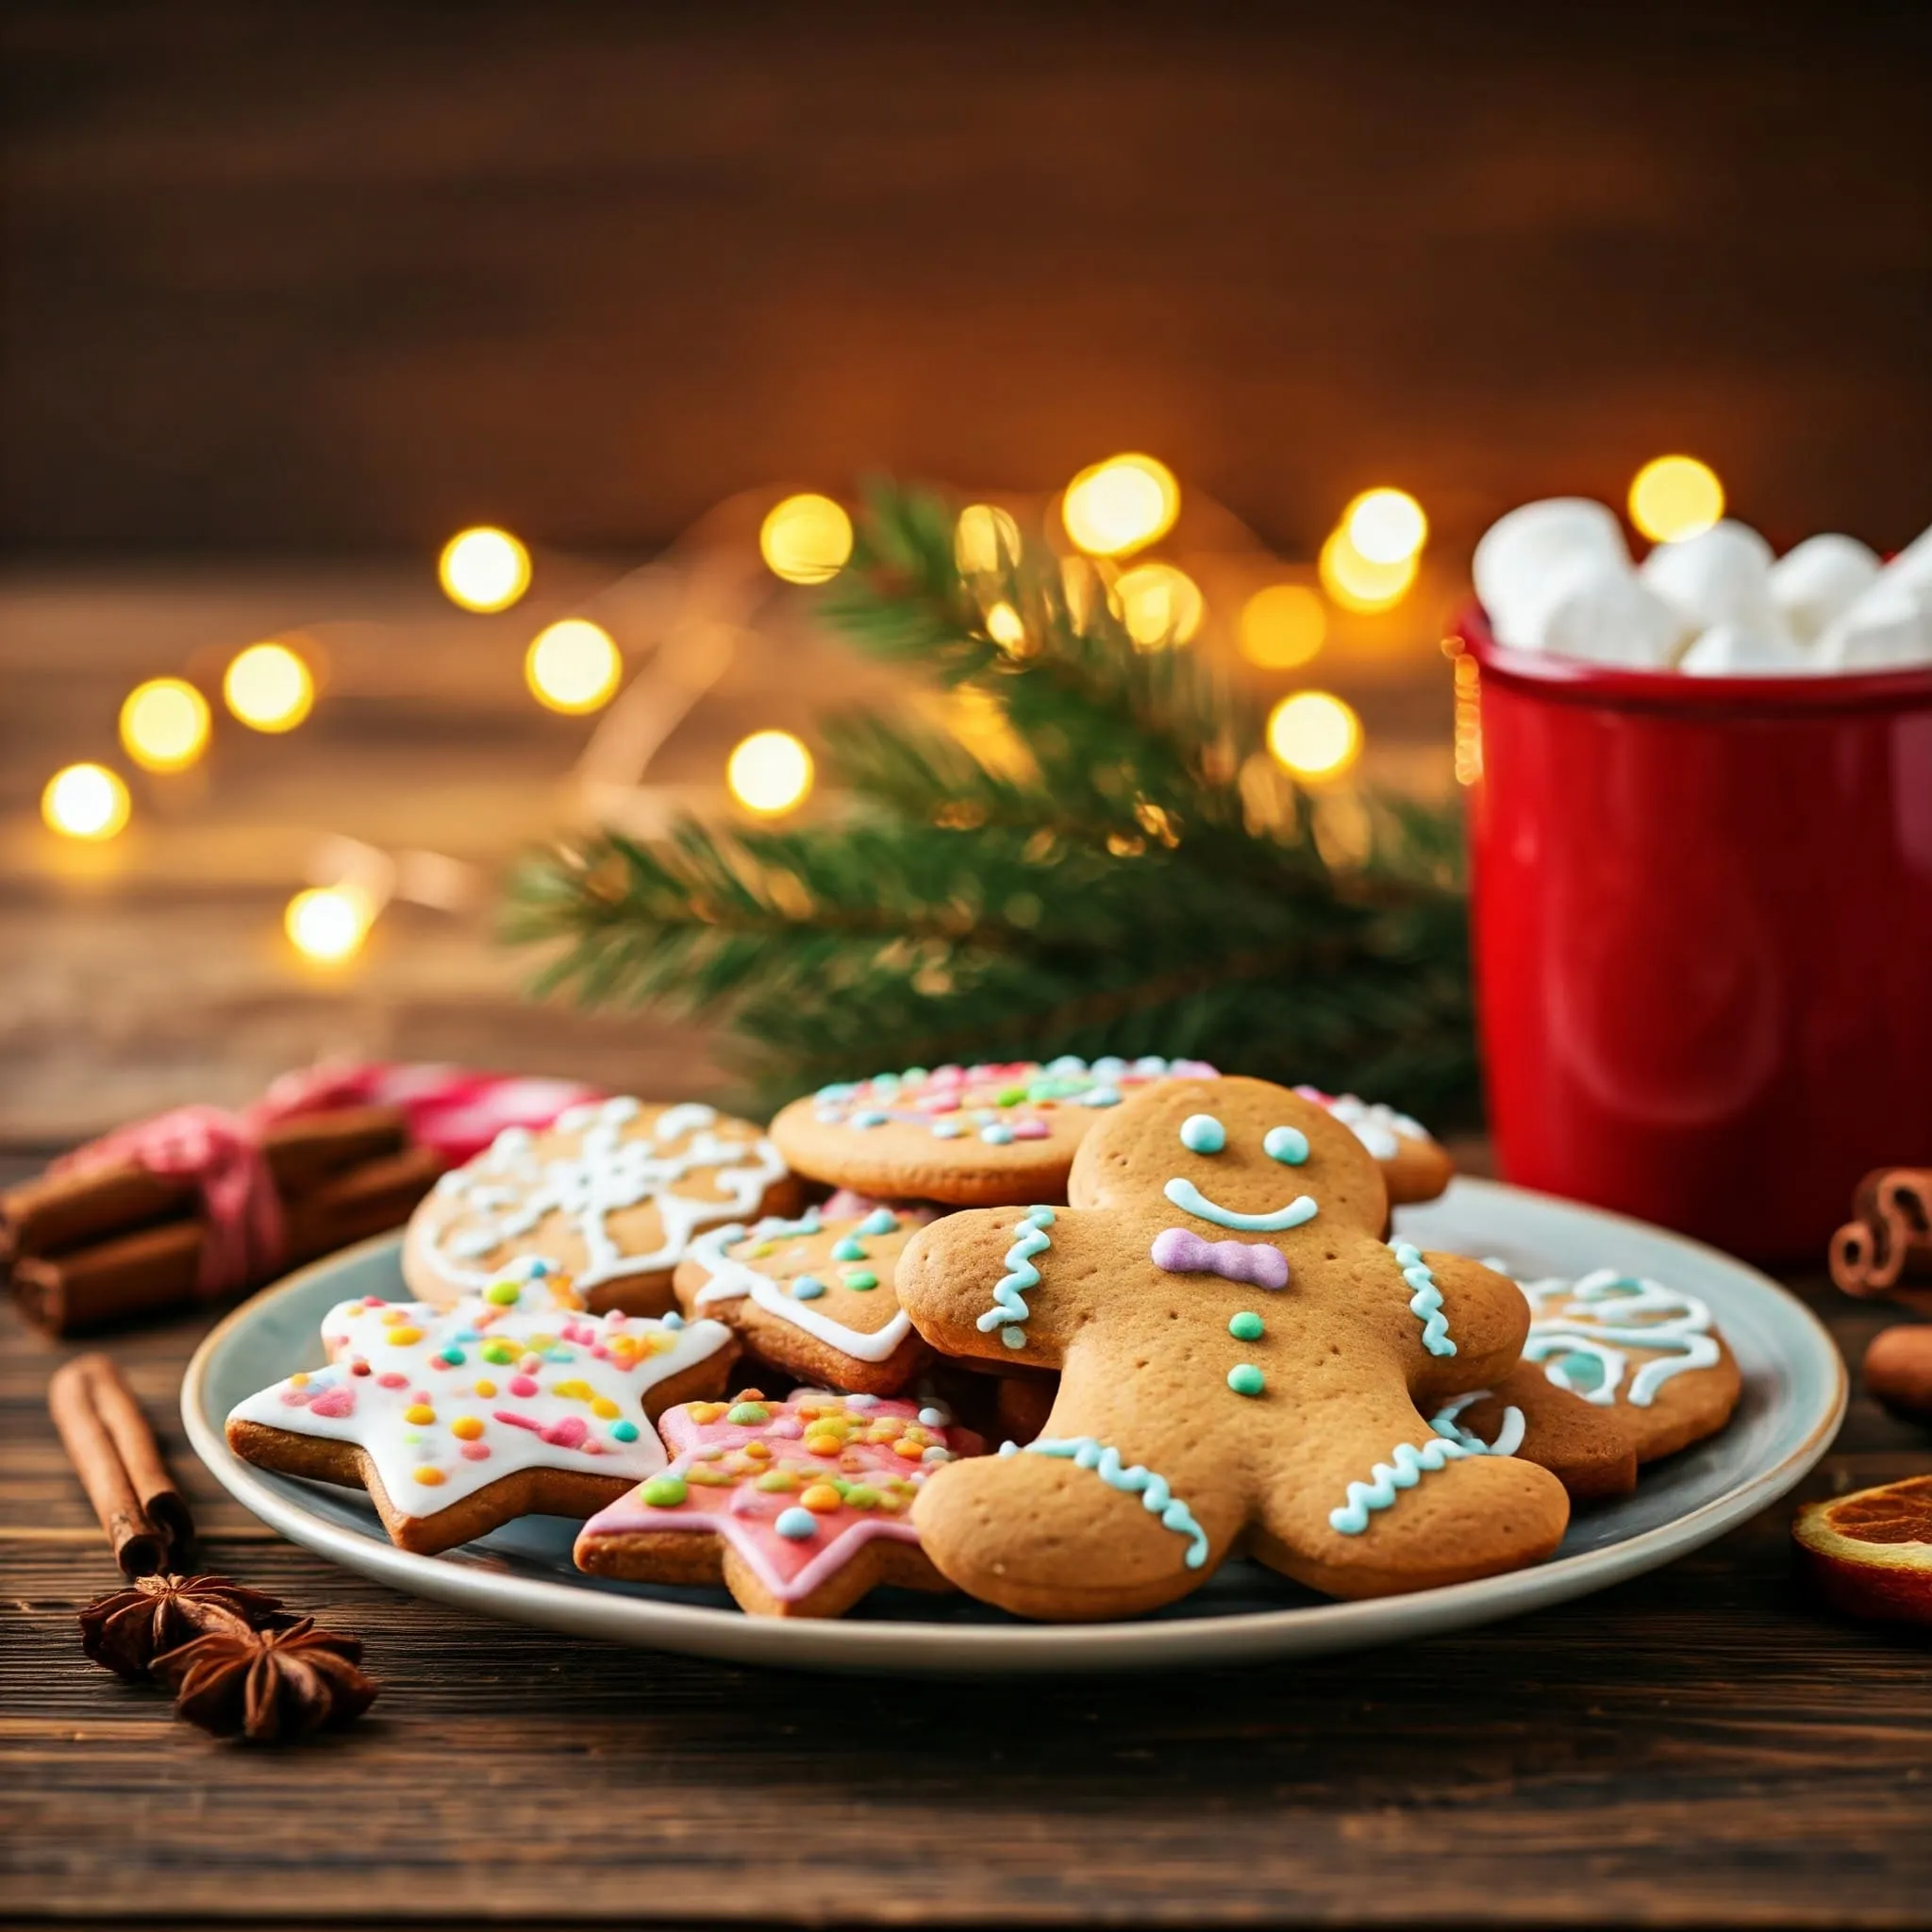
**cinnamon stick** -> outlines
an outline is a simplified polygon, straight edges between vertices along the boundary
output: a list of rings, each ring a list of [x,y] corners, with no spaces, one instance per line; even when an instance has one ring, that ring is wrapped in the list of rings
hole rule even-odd
[[[151,1317],[192,1306],[197,1301],[203,1228],[199,1220],[181,1220],[128,1233],[70,1253],[18,1259],[12,1269],[13,1294],[26,1318],[56,1337],[75,1334],[136,1317]],[[444,1168],[442,1159],[431,1149],[412,1145],[336,1174],[285,1206],[286,1266],[291,1267],[402,1224]]]
[[[173,1219],[192,1209],[197,1192],[192,1181],[153,1174],[133,1164],[48,1173],[0,1193],[0,1260],[49,1255],[92,1245],[110,1236]],[[391,1107],[357,1107],[276,1122],[263,1133],[263,1155],[279,1192],[287,1199],[311,1190],[327,1177],[406,1146],[408,1126],[402,1109]]]
[[[1874,1171],[1860,1183],[1854,1205],[1855,1219],[1836,1232],[1830,1247],[1832,1279],[1844,1292],[1863,1297],[1884,1295],[1932,1313],[1932,1169],[1901,1169]],[[1918,1277],[1928,1281],[1924,1288],[1906,1285]]]
[[[131,1577],[155,1574],[168,1565],[173,1524],[178,1524],[184,1541],[192,1533],[192,1523],[149,1426],[112,1362],[103,1356],[81,1356],[62,1365],[50,1379],[47,1402],[58,1431],[124,1574]],[[157,1521],[149,1499],[164,1497],[163,1521]]]

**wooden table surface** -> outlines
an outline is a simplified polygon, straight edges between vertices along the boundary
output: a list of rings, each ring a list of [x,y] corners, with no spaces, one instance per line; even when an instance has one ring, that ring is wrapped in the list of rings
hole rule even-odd
[[[116,1578],[45,1414],[44,1381],[62,1353],[8,1315],[0,1381],[0,1912],[53,1918],[677,1924],[1374,1923],[1922,1924],[1932,1879],[1932,1700],[1923,1642],[1827,1619],[1792,1586],[1785,1503],[1673,1568],[1576,1603],[1481,1630],[1331,1661],[1117,1680],[889,1683],[742,1670],[500,1625],[388,1592],[282,1541],[224,1496],[187,1449],[176,1412],[179,1374],[206,1322],[183,1319],[111,1342],[193,1496],[207,1561],[361,1637],[385,1692],[367,1720],[303,1749],[273,1752],[219,1743],[171,1719],[165,1696],[126,1687],[81,1657],[73,1611]],[[1807,1494],[1862,1485],[1926,1467],[1926,1440],[1861,1398]],[[1853,1362],[1884,1318],[1807,1277],[1792,1284],[1829,1322]]]

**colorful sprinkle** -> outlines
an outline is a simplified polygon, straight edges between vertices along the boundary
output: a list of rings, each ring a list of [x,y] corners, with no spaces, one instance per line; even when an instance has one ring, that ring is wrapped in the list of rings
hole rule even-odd
[[[724,1420],[733,1424],[742,1426],[756,1426],[765,1424],[770,1419],[770,1411],[762,1402],[743,1401],[733,1405],[725,1414]]]
[[[1228,1333],[1236,1339],[1248,1341],[1259,1340],[1265,1332],[1265,1325],[1261,1317],[1253,1311],[1242,1311],[1233,1315],[1228,1324]]]
[[[849,1236],[840,1240],[830,1250],[831,1258],[837,1261],[858,1261],[867,1258],[867,1250],[859,1241]]]
[[[979,1137],[983,1142],[995,1145],[1009,1144],[1014,1138],[1013,1128],[998,1123],[992,1123],[979,1129]]]
[[[774,1527],[778,1535],[793,1541],[805,1541],[816,1536],[818,1529],[817,1520],[809,1509],[794,1506],[784,1510],[774,1519]]]
[[[485,1425],[479,1419],[468,1416],[455,1418],[450,1424],[451,1434],[462,1441],[473,1441],[483,1435]]]
[[[824,1283],[817,1277],[808,1274],[797,1277],[792,1286],[793,1297],[798,1300],[808,1301],[822,1297],[827,1291]]]
[[[688,1488],[684,1478],[675,1474],[664,1474],[649,1480],[642,1487],[642,1501],[652,1507],[674,1507],[683,1503],[688,1497]]]
[[[843,1285],[846,1289],[858,1291],[871,1291],[878,1286],[878,1276],[870,1270],[854,1270],[844,1273],[841,1277]]]
[[[425,1487],[437,1487],[444,1484],[445,1476],[441,1471],[433,1466],[420,1466],[413,1471],[413,1478],[419,1484]]]

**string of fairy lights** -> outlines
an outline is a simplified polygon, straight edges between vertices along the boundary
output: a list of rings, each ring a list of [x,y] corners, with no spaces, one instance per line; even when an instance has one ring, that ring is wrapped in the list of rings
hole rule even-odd
[[[1177,561],[1152,554],[1174,527],[1182,508],[1179,481],[1158,458],[1127,452],[1082,469],[1059,495],[1048,524],[1073,601],[1104,594],[1140,649],[1187,648],[1210,618],[1204,588]],[[1323,653],[1334,610],[1371,616],[1397,608],[1415,588],[1430,528],[1417,498],[1397,487],[1376,486],[1351,498],[1321,547],[1311,583],[1278,560],[1239,602],[1225,627],[1236,651],[1257,671],[1301,672]],[[538,629],[525,651],[524,679],[536,702],[562,715],[590,715],[608,706],[625,684],[625,658],[612,633],[589,617],[572,614]],[[217,721],[208,696],[189,677],[164,674],[137,684],[119,708],[119,744],[134,767],[161,778],[194,767],[209,747]],[[1360,758],[1365,735],[1356,709],[1333,692],[1306,686],[1286,691],[1271,708],[1266,737],[1271,757],[1297,781],[1319,786],[1345,776]],[[222,708],[242,728],[272,736],[295,731],[317,704],[317,676],[295,641],[267,638],[238,648],[219,680]],[[846,508],[826,494],[786,494],[763,517],[757,541],[764,567],[785,584],[826,583],[850,560],[855,534]],[[285,908],[284,927],[295,951],[312,962],[337,962],[357,953],[395,883],[390,859],[360,848],[390,872],[379,891],[353,874],[297,891]],[[515,608],[531,587],[531,552],[508,530],[479,525],[453,535],[438,558],[439,583],[451,603],[468,613],[497,614]],[[1710,527],[1723,515],[1725,492],[1711,467],[1691,456],[1669,455],[1644,464],[1628,488],[1630,520],[1652,541],[1679,541]],[[743,737],[725,758],[724,785],[739,808],[773,819],[798,809],[811,794],[816,772],[809,748],[791,731],[765,727]],[[128,780],[110,764],[88,760],[64,766],[45,782],[41,813],[49,831],[67,841],[109,841],[128,827],[135,805]],[[1002,558],[1020,556],[1025,538],[1010,508],[978,502],[959,512],[954,541],[961,573],[995,580]],[[1028,649],[1024,620],[1008,603],[993,600],[983,612],[988,636],[1015,656]],[[1474,778],[1457,750],[1457,779]],[[1457,685],[1457,710],[1474,696]]]

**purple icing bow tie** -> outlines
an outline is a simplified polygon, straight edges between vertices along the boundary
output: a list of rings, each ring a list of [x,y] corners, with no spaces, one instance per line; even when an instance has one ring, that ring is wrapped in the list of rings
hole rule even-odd
[[[1161,1270],[1177,1273],[1205,1272],[1234,1281],[1274,1291],[1287,1288],[1290,1276],[1289,1263],[1278,1249],[1266,1244],[1226,1241],[1209,1242],[1189,1230],[1170,1227],[1157,1236],[1151,1247],[1151,1258]]]

